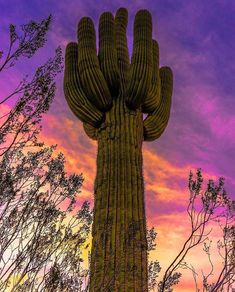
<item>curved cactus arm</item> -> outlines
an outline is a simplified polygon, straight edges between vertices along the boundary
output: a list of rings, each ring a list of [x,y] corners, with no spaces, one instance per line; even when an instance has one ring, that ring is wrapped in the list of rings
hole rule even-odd
[[[163,67],[160,69],[161,89],[161,99],[159,104],[155,111],[151,114],[148,114],[147,118],[144,121],[144,140],[147,141],[152,141],[158,138],[164,131],[167,125],[169,119],[171,104],[171,100],[173,84],[173,75],[171,69],[168,67]]]
[[[79,79],[78,68],[78,44],[73,42],[68,44],[66,48],[65,59],[64,85],[64,89],[65,97],[70,107],[73,112],[81,121],[86,122],[94,126],[98,126],[102,122],[104,114],[89,102],[81,88]]]
[[[127,99],[126,101],[129,108],[135,109],[139,107],[143,102],[146,98],[150,88],[150,84],[152,76],[152,23],[151,14],[146,10],[141,10],[136,13],[134,24],[134,38],[132,59],[131,63],[130,78],[130,82]]]
[[[114,19],[113,15],[109,12],[105,12],[100,16],[99,23],[99,51],[98,56],[101,70],[103,74],[108,86],[112,96],[118,96],[119,80],[119,72],[117,62],[117,52],[115,44],[115,38],[114,34],[115,32],[114,23]]]
[[[97,129],[89,124],[87,123],[83,123],[83,126],[84,130],[88,137],[92,139],[93,140],[97,140],[98,138],[98,129]]]
[[[156,40],[152,40],[153,50],[153,63],[152,76],[150,89],[148,94],[142,105],[142,112],[147,113],[151,113],[156,109],[159,104],[160,100],[160,85],[159,64],[159,48],[158,44]]]
[[[81,84],[84,91],[87,97],[93,105],[94,104],[100,111],[107,111],[112,105],[112,98],[105,79],[101,71],[99,66],[99,62],[96,51],[96,38],[94,26],[93,21],[88,17],[83,17],[80,21],[78,25],[78,33],[77,31],[78,39],[78,48],[79,52],[78,57],[78,64],[79,76],[81,80]]]
[[[116,13],[115,18],[115,38],[117,54],[118,61],[118,65],[120,77],[120,89],[123,94],[126,91],[128,82],[129,66],[130,68],[129,59],[129,54],[128,50],[126,32],[128,21],[128,12],[126,8],[119,8]]]

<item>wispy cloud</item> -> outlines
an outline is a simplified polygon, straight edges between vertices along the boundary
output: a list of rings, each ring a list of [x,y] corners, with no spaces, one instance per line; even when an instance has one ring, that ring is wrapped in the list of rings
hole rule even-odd
[[[165,265],[176,252],[188,230],[185,212],[188,194],[187,187],[187,178],[189,171],[201,167],[206,181],[209,177],[215,179],[219,176],[225,176],[228,192],[234,196],[235,178],[234,154],[235,134],[234,102],[235,84],[234,80],[235,72],[234,54],[235,48],[234,28],[235,24],[235,2],[219,0],[212,1],[174,0],[148,0],[128,1],[120,0],[110,1],[106,0],[100,1],[57,1],[35,0],[31,6],[25,1],[14,0],[0,3],[2,26],[14,22],[19,25],[33,19],[40,20],[52,13],[54,20],[48,36],[48,41],[44,48],[31,60],[24,60],[17,65],[16,69],[1,79],[1,96],[9,92],[26,73],[32,74],[35,67],[41,64],[53,54],[55,48],[59,45],[64,49],[67,42],[76,40],[76,27],[79,19],[84,16],[92,17],[97,28],[99,16],[104,10],[115,12],[117,8],[123,6],[128,8],[130,17],[128,31],[129,48],[131,52],[133,31],[132,32],[134,13],[141,8],[147,8],[152,12],[154,37],[159,41],[160,49],[160,64],[171,66],[174,72],[174,91],[172,109],[169,124],[163,136],[157,141],[144,144],[143,154],[144,160],[145,196],[149,224],[158,227],[158,256]],[[88,138],[83,131],[82,124],[73,116],[65,102],[63,94],[63,73],[57,79],[57,92],[55,100],[48,114],[44,116],[42,138],[47,144],[58,144],[58,150],[64,153],[67,161],[66,166],[68,172],[83,173],[85,181],[78,199],[78,206],[85,199],[92,201],[93,187],[96,171],[96,143]],[[194,287],[189,287],[187,282],[183,282],[178,291],[195,291]],[[0,28],[1,39],[5,42],[8,37],[8,30]]]

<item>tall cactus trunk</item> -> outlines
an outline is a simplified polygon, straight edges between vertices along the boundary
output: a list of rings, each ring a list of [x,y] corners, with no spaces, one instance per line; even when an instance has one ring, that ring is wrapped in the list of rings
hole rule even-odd
[[[127,108],[125,104],[124,98],[119,98],[114,101],[112,109],[106,115],[106,120],[100,128],[98,132],[98,141],[97,174],[95,184],[95,198],[92,251],[91,260],[91,276],[90,291],[147,291],[147,254],[146,227],[142,165],[143,120],[142,112],[137,110],[133,111]]]
[[[148,291],[147,278],[147,250],[146,227],[142,165],[142,141],[153,141],[159,138],[166,128],[170,113],[173,79],[172,70],[168,67],[159,67],[159,50],[157,41],[152,38],[152,23],[151,14],[146,10],[139,10],[135,16],[134,27],[133,50],[130,64],[126,34],[128,19],[128,11],[124,8],[119,8],[114,18],[111,12],[104,12],[99,18],[99,45],[98,56],[96,49],[96,35],[93,21],[87,17],[82,18],[78,25],[78,43],[74,42],[68,44],[66,49],[64,87],[65,97],[72,111],[83,123],[84,129],[87,135],[98,142],[97,173],[95,184],[95,193],[93,235],[90,274],[90,292],[110,291],[143,292]],[[143,121],[143,113],[148,115]]]

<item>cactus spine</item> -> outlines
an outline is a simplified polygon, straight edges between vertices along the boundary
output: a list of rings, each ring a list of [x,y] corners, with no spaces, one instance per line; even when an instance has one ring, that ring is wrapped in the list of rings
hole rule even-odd
[[[169,118],[172,92],[172,73],[170,68],[166,67],[159,68],[159,55],[157,42],[152,39],[152,23],[150,13],[146,10],[141,10],[135,15],[133,52],[130,64],[127,45],[126,32],[128,14],[126,9],[120,8],[114,17],[109,11],[102,14],[99,21],[99,51],[97,57],[94,25],[91,19],[86,17],[82,18],[78,25],[78,43],[69,43],[66,49],[64,84],[65,97],[72,111],[83,123],[84,129],[87,135],[98,142],[97,169],[94,191],[94,215],[91,266],[90,291],[147,291],[147,249],[143,175],[142,148],[143,141],[153,141],[161,135],[166,127]],[[148,113],[147,117],[143,121],[143,113]]]

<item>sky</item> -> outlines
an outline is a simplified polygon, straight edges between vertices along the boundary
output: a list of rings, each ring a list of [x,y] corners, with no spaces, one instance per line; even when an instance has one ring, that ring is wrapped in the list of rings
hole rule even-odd
[[[145,196],[148,226],[154,226],[158,233],[157,240],[157,249],[152,256],[158,258],[164,269],[177,253],[190,230],[185,208],[188,198],[187,182],[190,169],[195,173],[197,168],[201,168],[206,183],[209,178],[217,180],[220,176],[224,177],[227,192],[235,199],[235,156],[234,152],[235,142],[235,63],[234,59],[235,45],[235,0],[148,0],[128,1],[60,0],[0,0],[0,25],[1,49],[5,49],[8,43],[8,27],[10,23],[20,25],[32,20],[40,21],[52,13],[53,21],[45,46],[30,60],[22,59],[13,70],[8,72],[0,81],[0,96],[4,97],[25,74],[32,74],[36,67],[45,63],[48,58],[53,56],[56,47],[61,46],[64,52],[67,42],[76,41],[76,29],[79,19],[84,16],[91,16],[97,29],[99,15],[105,11],[115,12],[119,7],[125,7],[129,10],[128,39],[128,46],[131,53],[133,32],[132,30],[134,14],[140,9],[147,9],[151,12],[153,21],[153,38],[157,39],[160,49],[160,66],[171,66],[174,74],[174,85],[171,114],[168,126],[162,136],[157,141],[144,143],[143,151],[144,163]],[[81,193],[78,198],[78,205],[86,199],[93,201],[93,185],[96,168],[96,144],[84,134],[81,123],[71,112],[65,101],[63,91],[63,73],[57,77],[57,90],[55,99],[50,110],[43,118],[43,129],[41,137],[48,145],[58,144],[58,150],[65,154],[68,172],[82,173],[85,179]],[[194,291],[192,275],[188,272],[174,291]],[[197,261],[198,251],[202,254],[198,267],[208,268],[207,261],[200,248],[189,256],[190,260]]]

